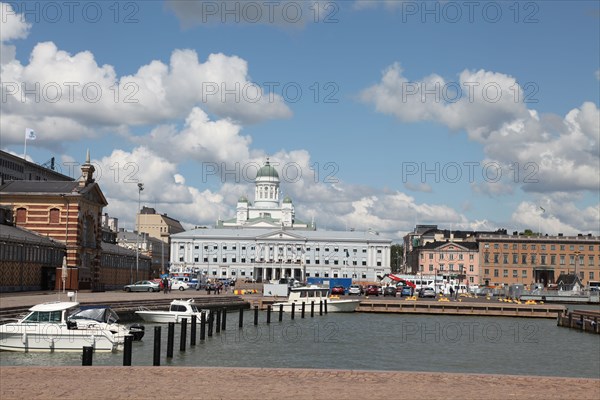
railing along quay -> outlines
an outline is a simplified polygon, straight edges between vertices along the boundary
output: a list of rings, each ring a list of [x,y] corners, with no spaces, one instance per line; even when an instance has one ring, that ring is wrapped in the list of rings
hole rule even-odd
[[[600,334],[600,328],[599,324],[600,318],[600,311],[582,310],[575,310],[571,312],[564,312],[560,314],[557,319],[557,325],[563,327],[580,330],[586,332]]]
[[[558,314],[564,311],[564,306],[552,305],[535,305],[496,303],[454,302],[420,301],[396,301],[374,300],[366,299],[361,301],[357,311],[362,312],[399,313],[424,314],[464,315],[483,316],[531,317],[546,318],[557,318]]]

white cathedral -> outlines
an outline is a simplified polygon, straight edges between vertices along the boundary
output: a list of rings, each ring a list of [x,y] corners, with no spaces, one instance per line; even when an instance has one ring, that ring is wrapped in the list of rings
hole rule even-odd
[[[280,202],[280,179],[277,171],[267,160],[257,173],[255,180],[255,200],[253,205],[244,195],[238,200],[235,217],[227,220],[218,220],[214,228],[207,229],[199,228],[171,235],[171,273],[203,274],[209,279],[223,278],[261,281],[265,282],[288,278],[304,281],[308,278],[351,278],[355,281],[375,281],[390,272],[390,256],[391,240],[383,237],[372,230],[362,232],[317,230],[314,221],[307,223],[296,219],[294,207],[291,199],[287,196]]]

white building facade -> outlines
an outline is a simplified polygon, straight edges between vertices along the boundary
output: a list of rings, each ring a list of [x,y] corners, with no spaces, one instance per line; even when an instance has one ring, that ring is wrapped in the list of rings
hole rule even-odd
[[[306,223],[296,219],[291,199],[287,197],[280,203],[279,177],[274,167],[267,161],[257,174],[255,182],[255,204],[250,203],[247,198],[241,196],[236,208],[236,216],[230,220],[218,221],[214,229],[196,229],[171,235],[171,273],[203,274],[209,279],[221,278],[264,281],[292,278],[303,281],[310,277],[323,278],[352,278],[356,281],[376,281],[390,272],[391,240],[383,237],[371,230],[365,232],[351,231],[317,231],[314,222]]]
[[[293,278],[304,281],[309,277],[338,278],[351,278],[364,281],[375,281],[390,272],[390,251],[391,241],[373,232],[317,231],[297,231],[284,229],[275,230],[267,229],[197,229],[172,235],[171,260],[171,273],[204,273],[209,279],[218,278],[253,279],[260,281],[277,280],[283,278]]]

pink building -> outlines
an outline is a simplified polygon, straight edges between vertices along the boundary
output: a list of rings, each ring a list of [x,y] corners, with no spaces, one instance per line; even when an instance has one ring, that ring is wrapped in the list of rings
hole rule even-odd
[[[479,260],[478,243],[474,242],[432,242],[426,244],[420,248],[419,255],[419,272],[425,275],[441,275],[448,279],[456,279],[463,283],[470,285],[480,285],[479,270]]]

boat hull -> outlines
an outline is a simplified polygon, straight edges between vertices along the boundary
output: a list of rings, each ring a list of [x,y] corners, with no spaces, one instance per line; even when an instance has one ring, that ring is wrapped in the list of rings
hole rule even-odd
[[[35,326],[29,326],[18,324],[7,324],[0,326],[0,350],[6,351],[25,352],[81,352],[85,346],[92,346],[96,352],[109,352],[117,350],[123,347],[123,341],[119,339],[109,331],[103,330],[90,330],[68,329],[66,325],[48,324],[42,324]]]
[[[354,312],[358,307],[360,303],[360,300],[354,300],[350,299],[346,300],[335,300],[327,299],[327,312]],[[295,304],[295,308],[294,312],[297,313],[301,312],[302,304],[305,303],[305,312],[310,312],[311,308],[311,302],[309,301],[306,302],[302,301],[297,301],[293,302],[286,302],[274,303],[271,308],[277,313],[281,304],[283,307],[283,312],[292,312],[292,304]],[[315,312],[319,312],[319,303],[315,302],[314,308]]]
[[[135,311],[136,315],[140,316],[145,322],[154,323],[168,323],[173,322],[179,324],[183,318],[187,319],[188,323],[191,323],[192,317],[194,315],[196,315],[198,322],[201,317],[201,313],[174,313],[167,311]]]

